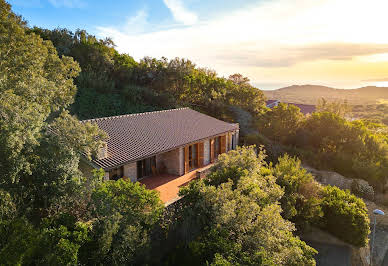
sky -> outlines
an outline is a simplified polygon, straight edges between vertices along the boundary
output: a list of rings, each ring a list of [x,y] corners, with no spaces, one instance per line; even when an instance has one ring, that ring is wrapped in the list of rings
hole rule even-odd
[[[275,89],[296,84],[316,84],[348,89],[371,85],[388,87],[388,39],[386,13],[388,9],[388,0],[240,0],[113,0],[109,1],[97,0],[9,0],[15,13],[22,15],[31,25],[51,29],[59,27],[73,30],[84,29],[100,38],[111,37],[115,43],[119,52],[128,54],[139,60],[145,56],[174,58],[181,57],[189,59],[201,67],[207,67],[226,77],[235,73],[240,73],[249,78],[252,84],[261,89]]]

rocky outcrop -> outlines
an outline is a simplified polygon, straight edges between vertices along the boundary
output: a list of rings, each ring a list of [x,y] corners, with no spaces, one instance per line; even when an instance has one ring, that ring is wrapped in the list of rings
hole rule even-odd
[[[369,258],[370,256],[369,247],[357,248],[350,245],[333,236],[332,235],[317,228],[312,228],[310,232],[305,233],[300,236],[300,238],[317,250],[319,252],[316,257],[317,265],[328,266],[337,265],[350,266],[369,266]]]
[[[313,175],[318,182],[324,185],[330,185],[335,186],[342,189],[347,189],[356,195],[365,199],[372,200],[374,199],[374,192],[373,187],[369,185],[367,181],[360,179],[353,179],[345,177],[335,172],[329,171],[320,171],[308,166],[304,166],[305,169]]]

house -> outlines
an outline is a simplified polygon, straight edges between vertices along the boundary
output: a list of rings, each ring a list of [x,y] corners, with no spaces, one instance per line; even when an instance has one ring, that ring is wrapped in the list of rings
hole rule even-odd
[[[291,103],[284,103],[287,104],[291,104],[298,107],[300,110],[304,115],[308,115],[314,113],[316,110],[316,106],[314,105],[305,104]],[[266,107],[271,108],[273,108],[279,104],[281,102],[278,100],[267,100],[266,103]]]
[[[266,107],[271,108],[272,108],[278,105],[280,102],[279,100],[267,100],[266,103]]]
[[[189,108],[176,109],[108,117],[81,121],[94,123],[107,133],[109,138],[100,151],[98,157],[90,162],[84,161],[80,167],[81,171],[90,173],[92,168],[102,168],[105,172],[105,180],[116,180],[120,178],[127,178],[134,182],[145,179],[149,179],[162,174],[168,174],[178,177],[186,174],[193,170],[209,165],[217,159],[218,155],[232,149],[235,149],[238,142],[239,130],[239,125],[225,122],[193,110]]]

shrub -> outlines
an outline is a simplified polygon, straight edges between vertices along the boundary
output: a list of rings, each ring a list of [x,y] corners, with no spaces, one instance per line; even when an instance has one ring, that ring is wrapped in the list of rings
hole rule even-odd
[[[368,211],[364,202],[359,198],[352,194],[347,190],[345,191],[329,185],[323,189],[322,209],[324,213],[323,222],[323,229],[327,230],[330,233],[344,241],[357,247],[363,247],[367,245],[368,241],[368,236],[370,232],[369,228],[370,224],[368,215]]]
[[[315,181],[313,176],[304,169],[301,165],[301,161],[296,158],[290,157],[286,154],[285,156],[279,158],[279,161],[273,169],[273,173],[277,180],[276,182],[284,189],[284,194],[280,201],[283,210],[282,214],[284,218],[295,222],[299,229],[303,229],[311,223],[316,223],[323,214],[320,205],[320,193],[322,189],[320,185]]]

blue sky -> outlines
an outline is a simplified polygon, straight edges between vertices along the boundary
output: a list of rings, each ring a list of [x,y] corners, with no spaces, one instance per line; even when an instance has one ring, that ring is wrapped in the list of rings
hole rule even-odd
[[[101,0],[8,0],[16,13],[20,14],[28,21],[30,26],[37,26],[52,29],[58,27],[64,27],[74,31],[78,28],[86,29],[89,33],[98,34],[97,27],[107,27],[112,25],[123,26],[128,19],[135,17],[141,11],[147,13],[147,21],[150,25],[143,31],[151,31],[155,28],[162,28],[178,26],[174,19],[173,14],[163,0],[115,0],[111,1]],[[240,2],[231,0],[214,0],[208,1],[190,0],[185,2],[185,8],[196,14],[198,20],[203,20],[218,16],[222,16],[236,9],[254,4],[259,0],[245,0]]]
[[[31,25],[46,28],[64,27],[74,31],[76,28],[84,29],[100,38],[111,37],[120,52],[129,54],[138,60],[145,56],[174,58],[181,57],[190,59],[199,66],[214,69],[223,77],[235,73],[240,73],[250,78],[253,84],[263,89],[272,89],[295,84],[318,84],[342,88],[353,88],[368,85],[388,86],[388,37],[386,33],[386,11],[388,7],[388,0],[242,0],[118,0],[107,1],[97,0],[9,0],[15,12],[22,15]]]

